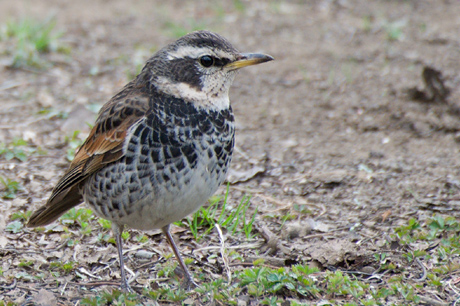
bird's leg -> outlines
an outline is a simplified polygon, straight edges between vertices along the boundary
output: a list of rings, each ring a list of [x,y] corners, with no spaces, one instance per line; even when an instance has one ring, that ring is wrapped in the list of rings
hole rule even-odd
[[[183,260],[177,247],[171,234],[170,233],[170,225],[166,225],[166,226],[162,228],[162,230],[168,241],[171,247],[172,248],[176,258],[185,274],[186,279],[185,284],[186,288],[189,289],[193,286],[194,287],[198,287],[198,286],[194,281]]]
[[[113,222],[112,223],[112,229],[114,233],[117,247],[118,251],[119,259],[121,274],[121,287],[122,291],[127,292],[132,292],[132,290],[129,285],[127,281],[124,267],[124,263],[122,247],[122,239],[121,235],[122,233],[123,227]]]

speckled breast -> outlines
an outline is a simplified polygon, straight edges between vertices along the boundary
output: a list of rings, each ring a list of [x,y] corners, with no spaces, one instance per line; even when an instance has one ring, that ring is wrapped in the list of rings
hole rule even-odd
[[[83,193],[85,201],[99,216],[130,227],[144,230],[158,228],[179,220],[198,209],[214,193],[224,180],[231,160],[234,143],[234,121],[231,108],[220,111],[209,110],[195,107],[192,103],[186,103],[170,96],[158,97],[151,102],[150,109],[144,118],[131,127],[125,146],[125,155],[120,160],[109,165],[93,175],[85,185]]]

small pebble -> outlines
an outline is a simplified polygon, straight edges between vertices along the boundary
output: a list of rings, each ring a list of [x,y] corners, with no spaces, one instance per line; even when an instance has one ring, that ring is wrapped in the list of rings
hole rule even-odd
[[[135,255],[135,257],[139,258],[148,259],[152,258],[154,254],[154,253],[149,251],[143,250],[139,250]]]

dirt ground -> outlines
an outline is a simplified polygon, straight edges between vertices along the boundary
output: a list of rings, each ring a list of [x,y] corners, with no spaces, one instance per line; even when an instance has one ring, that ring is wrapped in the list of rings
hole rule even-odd
[[[272,257],[274,266],[290,261],[314,263],[322,269],[344,269],[360,271],[365,268],[378,266],[373,255],[382,250],[396,227],[407,225],[410,218],[423,222],[434,215],[460,217],[460,159],[460,89],[460,1],[390,0],[236,1],[232,2],[202,1],[184,3],[180,1],[86,1],[49,0],[45,1],[0,1],[0,20],[2,24],[11,19],[29,17],[40,19],[53,15],[57,22],[56,29],[63,33],[59,41],[70,47],[70,54],[50,53],[43,56],[52,64],[47,70],[9,68],[7,54],[0,55],[0,141],[8,144],[19,137],[47,153],[31,155],[25,162],[0,158],[0,176],[17,181],[23,188],[14,200],[0,199],[0,253],[3,272],[0,285],[12,290],[0,290],[5,300],[25,304],[43,288],[48,288],[60,305],[75,305],[78,300],[110,286],[89,285],[82,289],[78,284],[93,281],[116,283],[119,279],[116,249],[112,244],[99,242],[97,222],[93,234],[80,237],[77,245],[68,248],[67,233],[58,228],[48,233],[26,229],[16,233],[4,231],[13,213],[34,209],[43,204],[54,185],[68,165],[66,136],[79,129],[83,138],[96,115],[90,106],[103,104],[122,86],[151,53],[176,38],[179,32],[203,28],[218,32],[229,39],[240,51],[259,51],[273,55],[276,61],[245,70],[238,75],[231,91],[231,99],[237,123],[237,148],[232,165],[229,201],[236,204],[246,194],[252,195],[251,205],[258,208],[256,223],[257,238],[250,242],[228,238],[231,243],[262,243],[262,250],[248,249],[240,253],[247,257]],[[18,278],[13,287],[13,276],[28,270],[18,263],[29,260],[45,262],[51,258],[79,262],[78,269],[60,278],[60,286],[55,287],[56,278]],[[158,232],[148,233],[150,243],[140,245],[133,238],[126,243],[127,267],[136,272],[143,263],[135,256],[141,248],[154,252],[153,262],[170,250]],[[213,232],[210,239],[195,242],[183,227],[173,229],[182,252],[219,245],[217,233]],[[459,296],[450,290],[427,294],[421,287],[418,295],[452,304]],[[53,116],[39,112],[46,108],[68,116]],[[106,263],[106,270],[94,272],[99,263]],[[447,280],[460,278],[458,270],[452,272]],[[149,279],[146,269],[140,278]]]

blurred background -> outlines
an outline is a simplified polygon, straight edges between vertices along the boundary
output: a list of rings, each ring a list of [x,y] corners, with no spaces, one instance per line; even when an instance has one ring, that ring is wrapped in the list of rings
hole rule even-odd
[[[452,289],[459,274],[457,219],[459,215],[460,69],[460,2],[419,0],[203,1],[185,1],[31,0],[27,1],[0,1],[0,220],[0,252],[4,257],[0,280],[6,287],[14,278],[19,282],[41,282],[14,276],[25,270],[19,263],[30,260],[11,250],[41,247],[36,241],[54,241],[51,248],[72,239],[80,241],[62,257],[77,251],[86,257],[92,237],[67,234],[66,229],[54,230],[47,235],[22,228],[28,213],[43,203],[72,158],[75,151],[87,135],[100,107],[140,71],[145,61],[158,49],[188,32],[205,29],[220,33],[243,52],[262,52],[274,56],[276,61],[244,70],[237,76],[230,95],[237,123],[236,150],[229,179],[228,199],[233,207],[251,195],[248,213],[255,223],[252,238],[267,242],[272,238],[277,242],[256,255],[250,249],[243,257],[265,254],[299,263],[314,262],[320,271],[339,269],[360,270],[366,266],[378,271],[384,264],[393,263],[393,270],[383,278],[379,288],[390,288],[389,274],[415,279],[407,289],[412,295],[404,296],[395,288],[397,304],[421,300],[452,301],[459,297]],[[352,294],[330,293],[327,278],[308,299],[319,301],[324,296],[361,301]],[[392,240],[411,247],[387,253],[391,260],[382,259],[381,255]],[[13,300],[25,293],[24,300],[35,292],[17,289],[8,296]],[[260,302],[266,297],[242,290],[234,296],[246,294]],[[306,295],[286,291],[291,299],[302,301]],[[283,295],[275,290],[271,297],[284,301]],[[110,244],[112,257],[104,259],[115,261],[117,252]],[[441,241],[441,237],[450,237],[449,248]],[[415,286],[419,278],[424,282],[425,289]],[[372,297],[383,305],[386,298]],[[445,271],[435,270],[441,266],[451,267]],[[99,231],[93,215],[90,222]],[[410,248],[423,252],[414,256]],[[75,291],[66,301],[79,296]],[[218,195],[227,193],[224,185]],[[133,237],[127,244],[137,245]],[[416,256],[423,263],[414,264]]]

